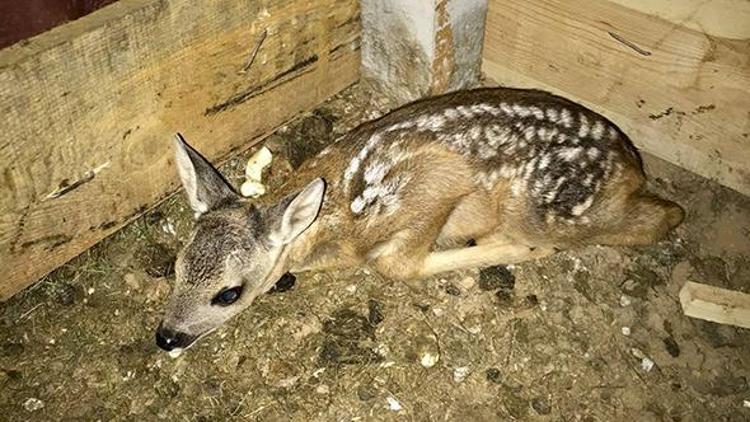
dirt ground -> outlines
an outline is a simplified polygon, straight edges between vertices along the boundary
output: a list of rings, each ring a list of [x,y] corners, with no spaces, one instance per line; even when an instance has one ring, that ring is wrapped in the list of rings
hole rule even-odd
[[[681,203],[688,211],[687,221],[667,240],[646,248],[587,247],[514,267],[471,271],[407,283],[385,280],[364,269],[343,273],[300,274],[294,284],[280,285],[241,315],[174,360],[154,346],[154,334],[173,279],[173,257],[193,224],[181,193],[0,307],[0,420],[186,420],[338,421],[363,420],[738,421],[750,420],[750,331],[683,317],[677,291],[688,279],[750,293],[750,199],[655,159],[646,160],[654,190]],[[316,110],[281,129],[266,141],[276,155],[268,179],[272,186],[289,176],[302,159],[363,120],[380,115],[390,104],[363,86],[354,86]],[[248,151],[223,166],[233,182],[239,183]]]

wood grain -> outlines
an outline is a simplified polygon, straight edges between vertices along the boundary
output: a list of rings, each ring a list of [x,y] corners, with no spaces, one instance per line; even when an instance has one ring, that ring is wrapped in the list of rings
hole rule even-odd
[[[719,323],[732,325],[746,328],[750,328],[750,295],[694,282],[686,282],[679,295],[684,314],[691,317]]]
[[[607,116],[624,129],[641,149],[730,187],[746,195],[750,195],[750,26],[750,3],[743,0],[725,0],[710,2],[692,0],[683,2],[631,0],[490,0],[483,56],[483,71],[501,85],[542,88],[576,100]]]
[[[89,247],[177,189],[170,139],[178,130],[210,158],[217,159],[244,147],[303,110],[307,110],[359,79],[359,6],[357,0],[218,0],[206,3],[181,0],[122,0],[92,14],[0,52],[0,172],[0,261],[5,275],[0,281],[0,299],[5,299]],[[265,29],[268,33],[249,72],[242,72],[257,38]]]

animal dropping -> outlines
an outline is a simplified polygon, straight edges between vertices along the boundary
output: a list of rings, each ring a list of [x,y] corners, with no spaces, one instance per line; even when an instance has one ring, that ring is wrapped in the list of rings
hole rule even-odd
[[[362,124],[302,164],[291,179],[275,191],[267,192],[259,179],[272,157],[263,147],[247,162],[246,183],[239,196],[214,167],[179,135],[175,142],[177,169],[196,220],[192,236],[177,258],[175,287],[155,339],[162,350],[183,350],[249,306],[255,298],[271,289],[282,274],[366,266],[391,279],[421,278],[448,271],[512,264],[584,245],[643,245],[655,242],[683,220],[681,207],[647,192],[640,155],[625,134],[612,122],[585,107],[543,91],[497,88],[456,92],[411,103],[373,121]]]

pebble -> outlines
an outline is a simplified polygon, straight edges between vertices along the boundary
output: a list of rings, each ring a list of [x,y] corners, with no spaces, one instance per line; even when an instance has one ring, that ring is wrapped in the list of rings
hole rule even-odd
[[[439,356],[440,355],[427,352],[426,352],[421,356],[420,361],[421,365],[426,368],[430,368],[434,366],[439,360]]]
[[[469,367],[463,366],[465,367],[458,367],[454,369],[453,374],[453,378],[455,382],[459,383],[466,379],[468,375],[469,375],[471,371]]]
[[[743,401],[743,407],[748,408],[750,408],[750,400],[747,399]]]
[[[649,372],[652,370],[655,365],[655,363],[650,357],[646,356],[644,352],[637,348],[631,348],[631,354],[635,357],[641,360],[641,367],[644,371]]]
[[[328,394],[330,391],[330,387],[325,384],[321,384],[316,388],[316,392],[319,394]]]
[[[476,284],[476,280],[472,277],[468,276],[459,281],[458,284],[463,291],[468,291],[472,289]]]
[[[23,404],[24,409],[29,412],[33,412],[41,409],[44,408],[44,403],[40,400],[36,398],[28,398]]]
[[[621,329],[621,331],[624,336],[628,336],[631,334],[631,330],[630,327],[624,326]]]
[[[401,410],[403,408],[402,407],[398,400],[391,396],[388,396],[386,399],[388,406],[389,410],[397,412]]]
[[[532,408],[540,415],[546,415],[551,412],[551,408],[547,401],[544,398],[539,397],[532,399],[531,404]]]
[[[135,274],[131,273],[128,273],[124,275],[124,283],[126,287],[130,290],[135,291],[139,291],[141,287],[141,284]]]
[[[632,300],[629,296],[625,295],[622,295],[620,298],[619,302],[622,307],[626,307],[631,305],[632,304]]]

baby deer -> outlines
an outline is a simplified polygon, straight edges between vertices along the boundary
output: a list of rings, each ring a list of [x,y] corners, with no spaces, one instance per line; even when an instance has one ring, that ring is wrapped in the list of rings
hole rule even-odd
[[[257,201],[243,200],[212,165],[178,135],[175,145],[177,169],[197,220],[194,232],[176,262],[176,284],[164,318],[156,334],[158,346],[166,350],[183,349],[247,307],[259,295],[269,290],[284,273],[368,265],[384,276],[396,279],[416,278],[464,268],[514,263],[547,255],[556,250],[592,244],[641,245],[656,241],[681,222],[684,213],[678,205],[644,192],[645,177],[639,155],[625,134],[606,118],[568,100],[539,90],[480,89],[453,93],[414,102],[355,129],[303,164],[286,184]]]

